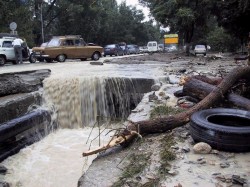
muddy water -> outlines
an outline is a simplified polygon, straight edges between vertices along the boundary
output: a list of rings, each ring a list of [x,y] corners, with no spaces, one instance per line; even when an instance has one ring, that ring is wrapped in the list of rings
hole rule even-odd
[[[84,171],[88,168],[95,156],[88,157],[87,159],[81,156],[82,152],[88,150],[90,146],[86,142],[91,130],[88,126],[95,124],[98,110],[103,112],[102,115],[107,115],[106,105],[106,101],[104,97],[103,81],[105,77],[127,77],[154,78],[162,74],[159,65],[141,66],[135,65],[123,66],[115,65],[93,66],[88,64],[76,62],[70,62],[62,64],[39,64],[37,66],[29,65],[19,66],[19,71],[48,68],[48,65],[52,72],[52,76],[44,81],[44,102],[45,106],[54,108],[57,112],[57,117],[59,124],[59,130],[52,133],[40,141],[22,150],[17,154],[3,161],[2,164],[8,168],[8,173],[4,179],[13,186],[28,187],[72,187],[77,185],[77,181]],[[102,143],[106,143],[111,138],[103,133],[101,138]],[[97,137],[91,144],[91,149],[99,146],[99,141]],[[94,128],[91,139],[96,138],[100,129]],[[11,67],[4,68],[1,73],[18,70]],[[98,97],[98,103],[96,100]]]

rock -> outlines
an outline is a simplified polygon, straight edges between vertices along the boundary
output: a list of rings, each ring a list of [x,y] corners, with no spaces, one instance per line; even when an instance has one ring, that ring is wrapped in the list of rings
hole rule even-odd
[[[0,187],[10,187],[10,186],[7,182],[1,181],[0,182]]]
[[[158,100],[158,95],[157,97],[154,91],[153,93],[148,96],[149,97],[149,101],[151,101]]]
[[[186,153],[190,152],[190,148],[186,146],[185,145],[182,149],[182,151]]]
[[[230,164],[227,162],[223,163],[221,163],[220,166],[222,168],[226,168],[230,167]]]
[[[172,84],[179,84],[180,80],[180,79],[175,76],[177,75],[169,75],[169,83]]]
[[[43,80],[51,75],[51,70],[45,69],[40,69],[42,70],[37,70],[18,72],[10,73],[0,74],[0,97],[14,94],[23,93],[27,93],[37,91],[43,86]]]
[[[238,184],[242,185],[247,183],[247,180],[243,178],[242,178],[238,175],[233,175],[232,178],[232,183],[237,184]]]
[[[194,152],[198,154],[206,154],[210,153],[212,149],[210,145],[206,143],[202,142],[195,144],[193,148]]]
[[[7,168],[5,166],[1,165],[0,166],[0,174],[1,174],[5,175],[7,171]]]
[[[169,170],[168,172],[170,175],[174,175],[173,176],[178,174],[178,171],[173,170]]]
[[[152,84],[151,89],[153,91],[159,91],[161,87],[161,84],[158,83],[153,85]]]

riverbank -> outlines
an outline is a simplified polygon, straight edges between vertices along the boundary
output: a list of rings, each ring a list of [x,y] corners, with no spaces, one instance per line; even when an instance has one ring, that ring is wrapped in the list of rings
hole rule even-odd
[[[184,126],[166,133],[149,135],[145,136],[134,143],[130,146],[124,149],[117,147],[115,151],[103,153],[94,161],[88,170],[81,178],[78,186],[86,186],[91,187],[102,186],[153,186],[170,187],[179,186],[177,187],[196,186],[209,187],[246,186],[250,186],[250,153],[232,153],[215,150],[210,151],[208,154],[198,154],[194,152],[193,147],[195,144],[189,133],[189,123]],[[161,105],[175,107],[177,98],[173,97],[173,91],[177,89],[181,89],[178,84],[179,80],[182,76],[201,75],[212,77],[223,77],[234,68],[238,66],[245,66],[247,62],[243,61],[237,64],[234,61],[233,55],[229,54],[210,54],[206,57],[200,56],[196,57],[192,56],[188,57],[183,54],[172,54],[160,54],[148,55],[137,57],[129,57],[125,59],[117,60],[111,60],[105,63],[115,63],[119,64],[130,63],[152,63],[150,64],[158,63],[165,64],[162,70],[165,72],[165,77],[162,77],[158,80],[163,83],[159,91],[153,91],[145,95],[141,103],[133,111],[128,119],[133,121],[149,119],[155,109]],[[158,97],[151,101],[150,96],[154,93]]]

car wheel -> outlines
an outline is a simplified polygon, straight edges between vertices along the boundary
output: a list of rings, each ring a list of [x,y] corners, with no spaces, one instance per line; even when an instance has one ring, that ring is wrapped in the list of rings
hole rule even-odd
[[[37,59],[34,53],[31,53],[29,57],[29,61],[30,63],[34,63],[38,60]]]
[[[60,62],[65,62],[66,58],[67,57],[63,54],[61,54],[57,56],[57,61]]]
[[[3,66],[4,65],[6,61],[4,57],[2,56],[0,56],[0,66]]]
[[[95,52],[92,56],[91,58],[93,58],[91,59],[96,61],[99,60],[100,56],[101,55],[97,52]]]
[[[220,150],[236,152],[243,152],[250,151],[250,143],[249,145],[250,137],[250,112],[242,110],[235,109],[221,108],[217,108],[213,109],[210,109],[199,111],[195,113],[191,116],[190,127],[190,133],[195,142],[206,142],[214,148]]]
[[[86,59],[88,58],[82,58],[79,60],[84,61],[88,60]]]

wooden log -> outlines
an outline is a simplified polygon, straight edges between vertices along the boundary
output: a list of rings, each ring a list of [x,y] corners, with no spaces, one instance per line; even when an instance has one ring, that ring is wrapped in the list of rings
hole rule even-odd
[[[45,78],[49,76],[51,72],[52,71],[48,69],[44,69],[42,70],[38,70],[19,72],[0,74],[0,97],[19,93],[27,93],[35,91],[42,87],[42,82]]]
[[[213,104],[223,98],[223,95],[234,85],[236,81],[242,77],[250,74],[250,66],[246,66],[248,67],[238,67],[234,69],[224,78],[220,84],[201,101],[191,108],[186,111],[180,113],[173,116],[168,116],[151,120],[146,120],[135,122],[131,122],[127,127],[126,131],[133,131],[140,132],[140,134],[144,134],[159,133],[168,131],[186,124],[189,121],[192,114],[197,111],[211,107]],[[92,151],[88,151],[88,155],[90,155]],[[93,152],[93,154],[99,153],[98,152],[98,151]],[[87,154],[83,153],[83,157]],[[122,137],[124,136],[119,136]]]
[[[192,78],[184,84],[183,89],[183,94],[188,95],[195,98],[202,99],[203,99],[211,92],[217,87],[205,82],[195,79],[197,78]],[[225,95],[226,98],[230,103],[243,109],[250,110],[250,100],[239,95],[232,93],[227,93],[229,94]]]

